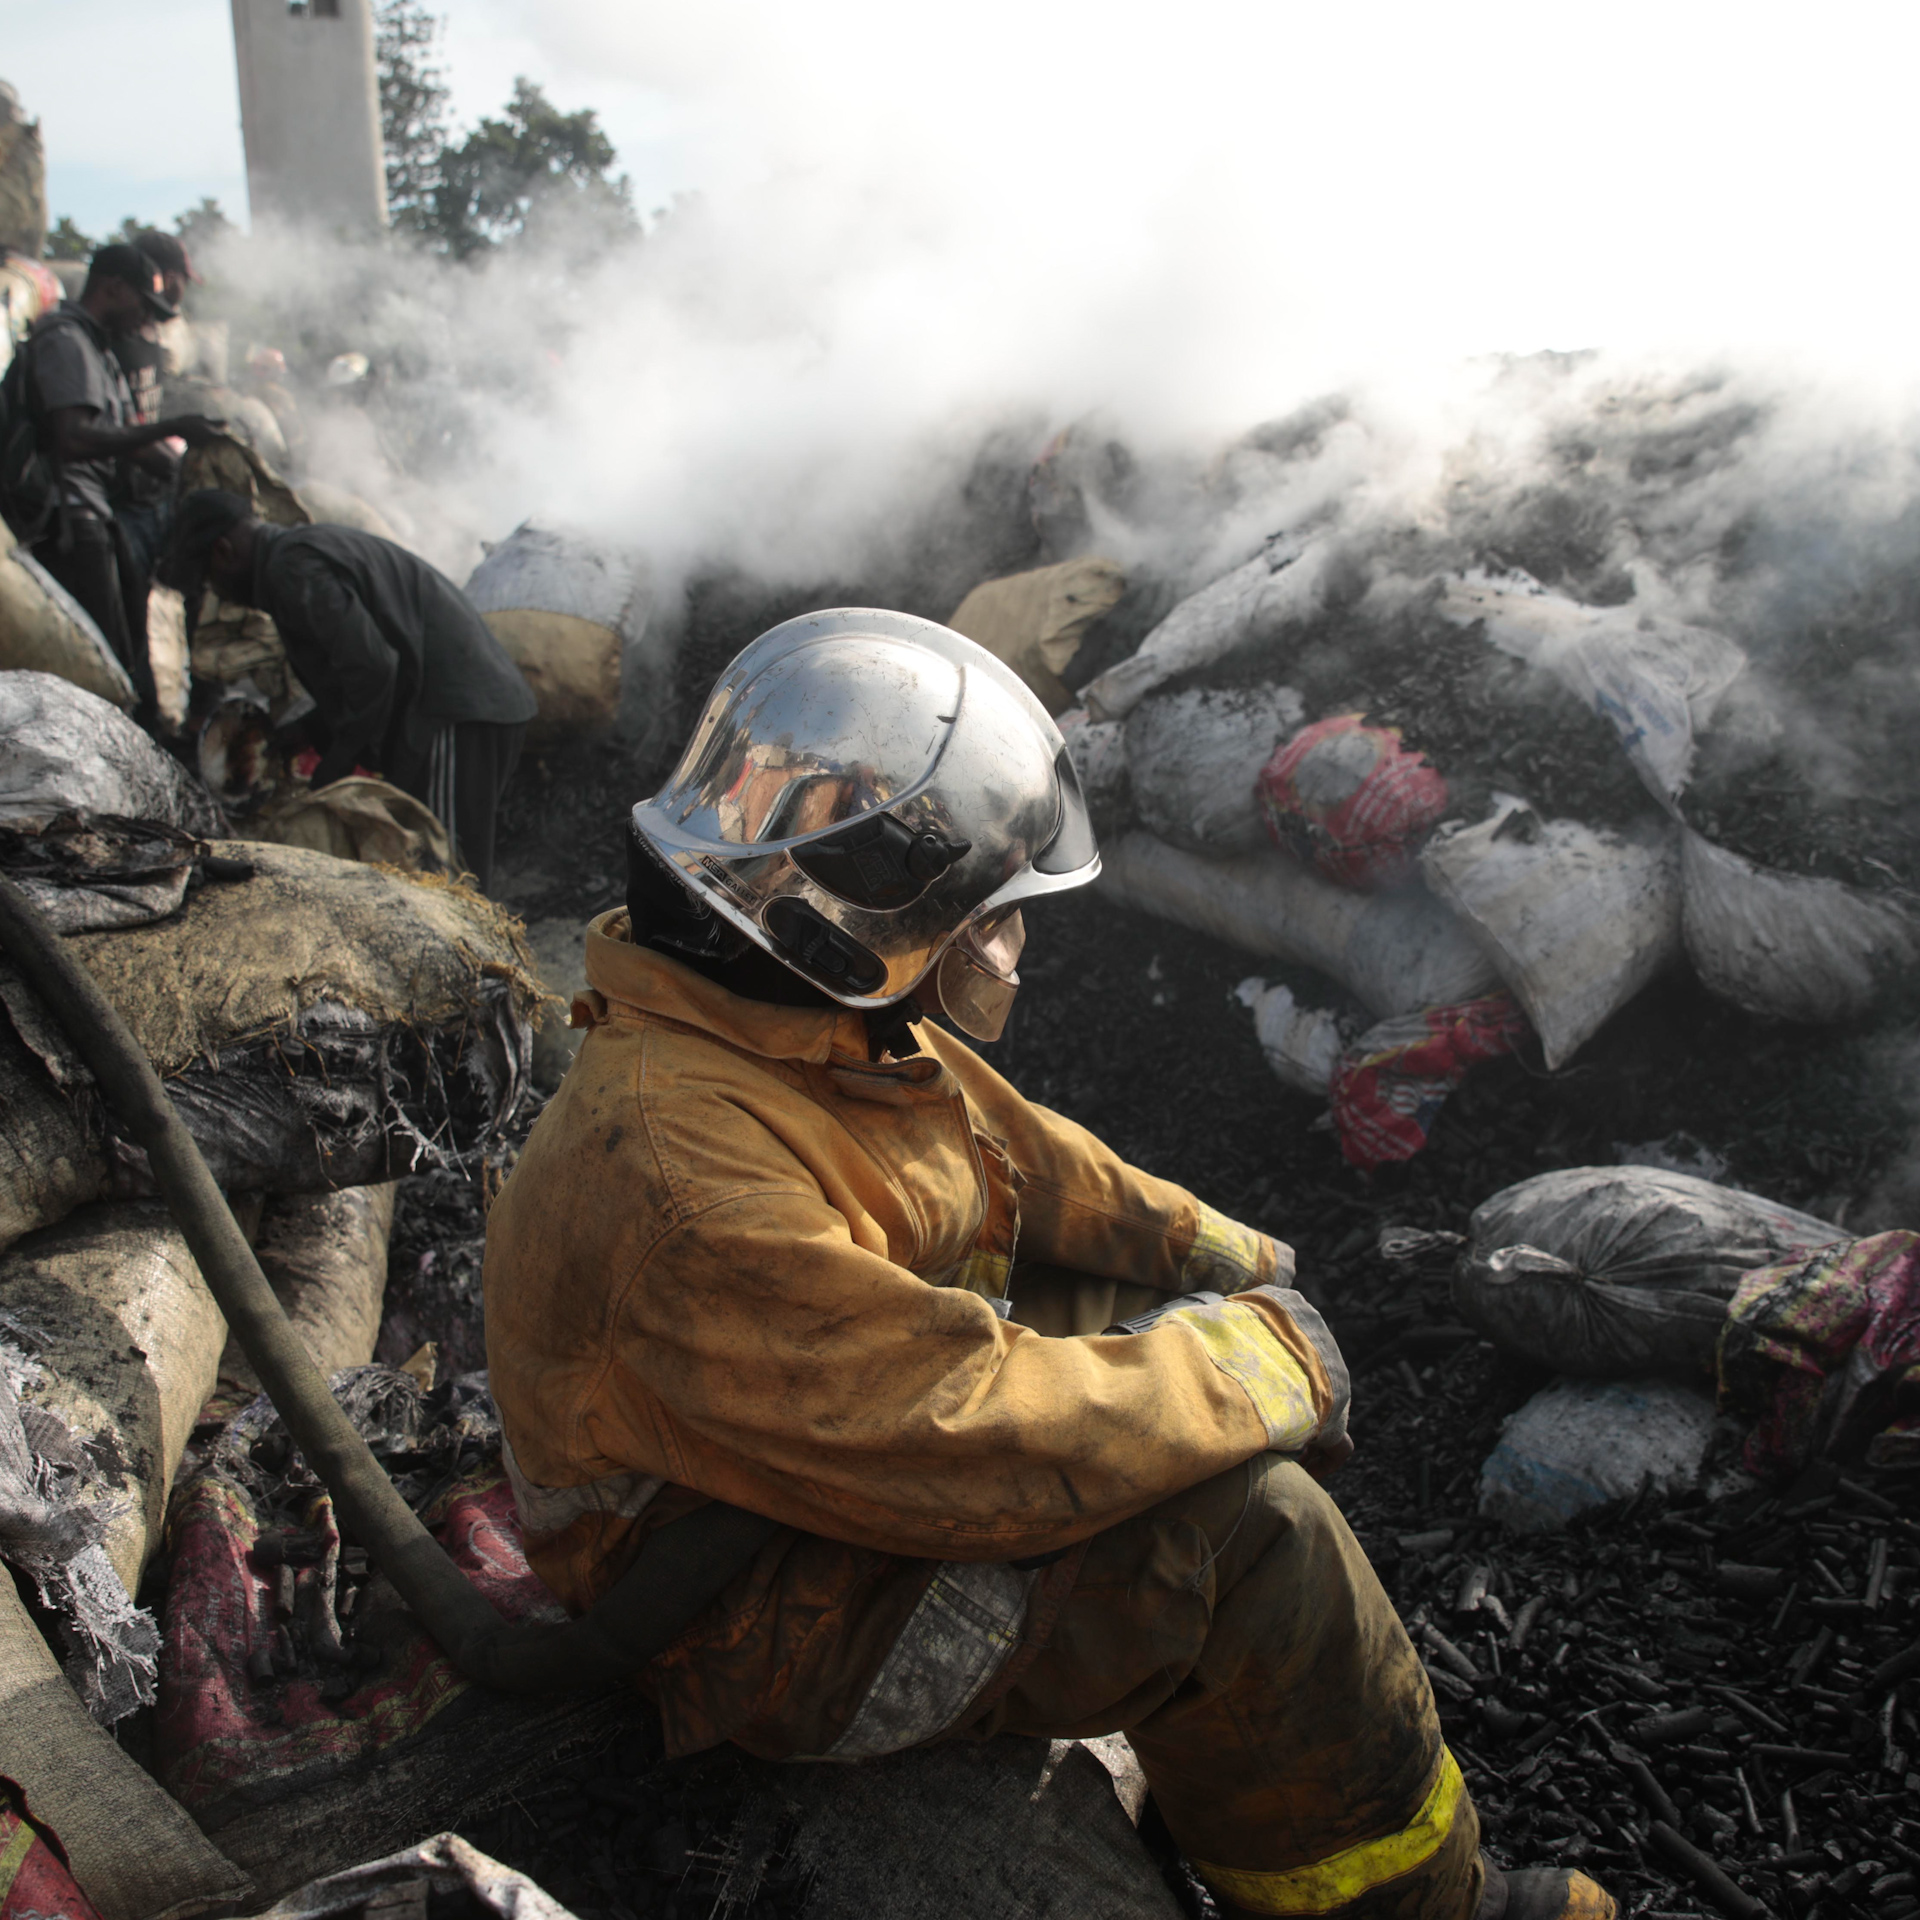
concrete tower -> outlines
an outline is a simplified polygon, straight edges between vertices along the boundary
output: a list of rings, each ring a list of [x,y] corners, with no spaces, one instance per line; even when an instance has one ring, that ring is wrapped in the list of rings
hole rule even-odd
[[[371,0],[231,0],[250,200],[253,218],[355,231],[385,225],[386,199]]]

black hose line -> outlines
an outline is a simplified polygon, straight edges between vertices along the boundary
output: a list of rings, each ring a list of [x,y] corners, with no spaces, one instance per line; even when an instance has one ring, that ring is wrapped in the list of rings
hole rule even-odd
[[[713,1503],[649,1535],[633,1564],[586,1616],[558,1626],[509,1626],[449,1558],[406,1503],[336,1402],[260,1268],[197,1144],[174,1109],[147,1055],[102,990],[15,882],[0,874],[0,946],[66,1033],[128,1134],[148,1157],[155,1183],[229,1326],[305,1460],[328,1490],[345,1534],[362,1546],[443,1651],[469,1679],[509,1692],[533,1694],[603,1687],[631,1675],[671,1643],[779,1530],[777,1523],[725,1504]]]

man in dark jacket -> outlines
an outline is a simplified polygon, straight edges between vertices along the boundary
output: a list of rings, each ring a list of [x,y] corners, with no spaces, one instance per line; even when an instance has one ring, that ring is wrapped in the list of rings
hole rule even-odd
[[[273,618],[295,674],[316,702],[322,757],[311,779],[318,788],[365,765],[428,804],[453,834],[457,859],[485,890],[491,882],[497,802],[515,766],[536,702],[522,675],[480,617],[448,578],[395,542],[338,524],[277,528],[263,524],[239,495],[205,488],[188,495],[180,508],[167,573],[195,609],[207,583],[224,599],[256,607]]]

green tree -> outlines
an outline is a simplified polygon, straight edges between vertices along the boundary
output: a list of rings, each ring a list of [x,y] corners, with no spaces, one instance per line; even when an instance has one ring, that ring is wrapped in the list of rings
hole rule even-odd
[[[79,229],[70,215],[62,215],[48,234],[45,249],[45,258],[52,260],[83,261],[88,259],[99,243]]]
[[[174,222],[175,230],[191,257],[198,263],[222,240],[236,231],[216,197],[206,196],[194,207],[178,215]]]
[[[395,229],[430,234],[435,231],[435,192],[441,182],[441,163],[449,141],[446,119],[449,90],[433,57],[445,23],[417,0],[382,0],[376,16],[376,51],[389,217]]]
[[[483,118],[458,147],[447,146],[440,159],[440,179],[433,190],[430,229],[444,249],[461,260],[525,236],[544,233],[576,237],[592,245],[637,230],[628,178],[607,178],[617,153],[591,108],[565,114],[548,100],[541,88],[521,76],[501,118]]]

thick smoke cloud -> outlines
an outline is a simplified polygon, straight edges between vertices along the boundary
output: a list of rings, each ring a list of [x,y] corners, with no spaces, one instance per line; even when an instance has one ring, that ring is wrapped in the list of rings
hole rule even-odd
[[[318,409],[312,469],[369,497],[455,573],[528,512],[636,542],[669,580],[732,566],[772,581],[860,578],[927,533],[991,444],[1016,469],[1065,425],[1128,450],[1130,484],[1093,491],[1098,544],[1182,590],[1239,561],[1275,528],[1326,521],[1380,588],[1406,564],[1533,554],[1557,525],[1556,586],[1727,626],[1769,651],[1900,563],[1917,477],[1903,333],[1914,267],[1883,224],[1898,113],[1880,111],[1914,28],[1840,11],[1818,41],[1775,39],[1728,14],[1630,7],[1550,30],[1535,9],[1250,9],[1204,4],[1156,19],[993,4],[934,19],[850,0],[803,12],[724,3],[675,15],[556,0],[537,21],[558,98],[644,83],[675,103],[680,154],[705,190],[632,246],[567,232],[479,267],[258,234],[221,263],[246,293],[235,348],[257,332],[312,369],[345,348],[375,362],[376,406]],[[1340,403],[1311,434],[1242,436],[1334,394]]]

